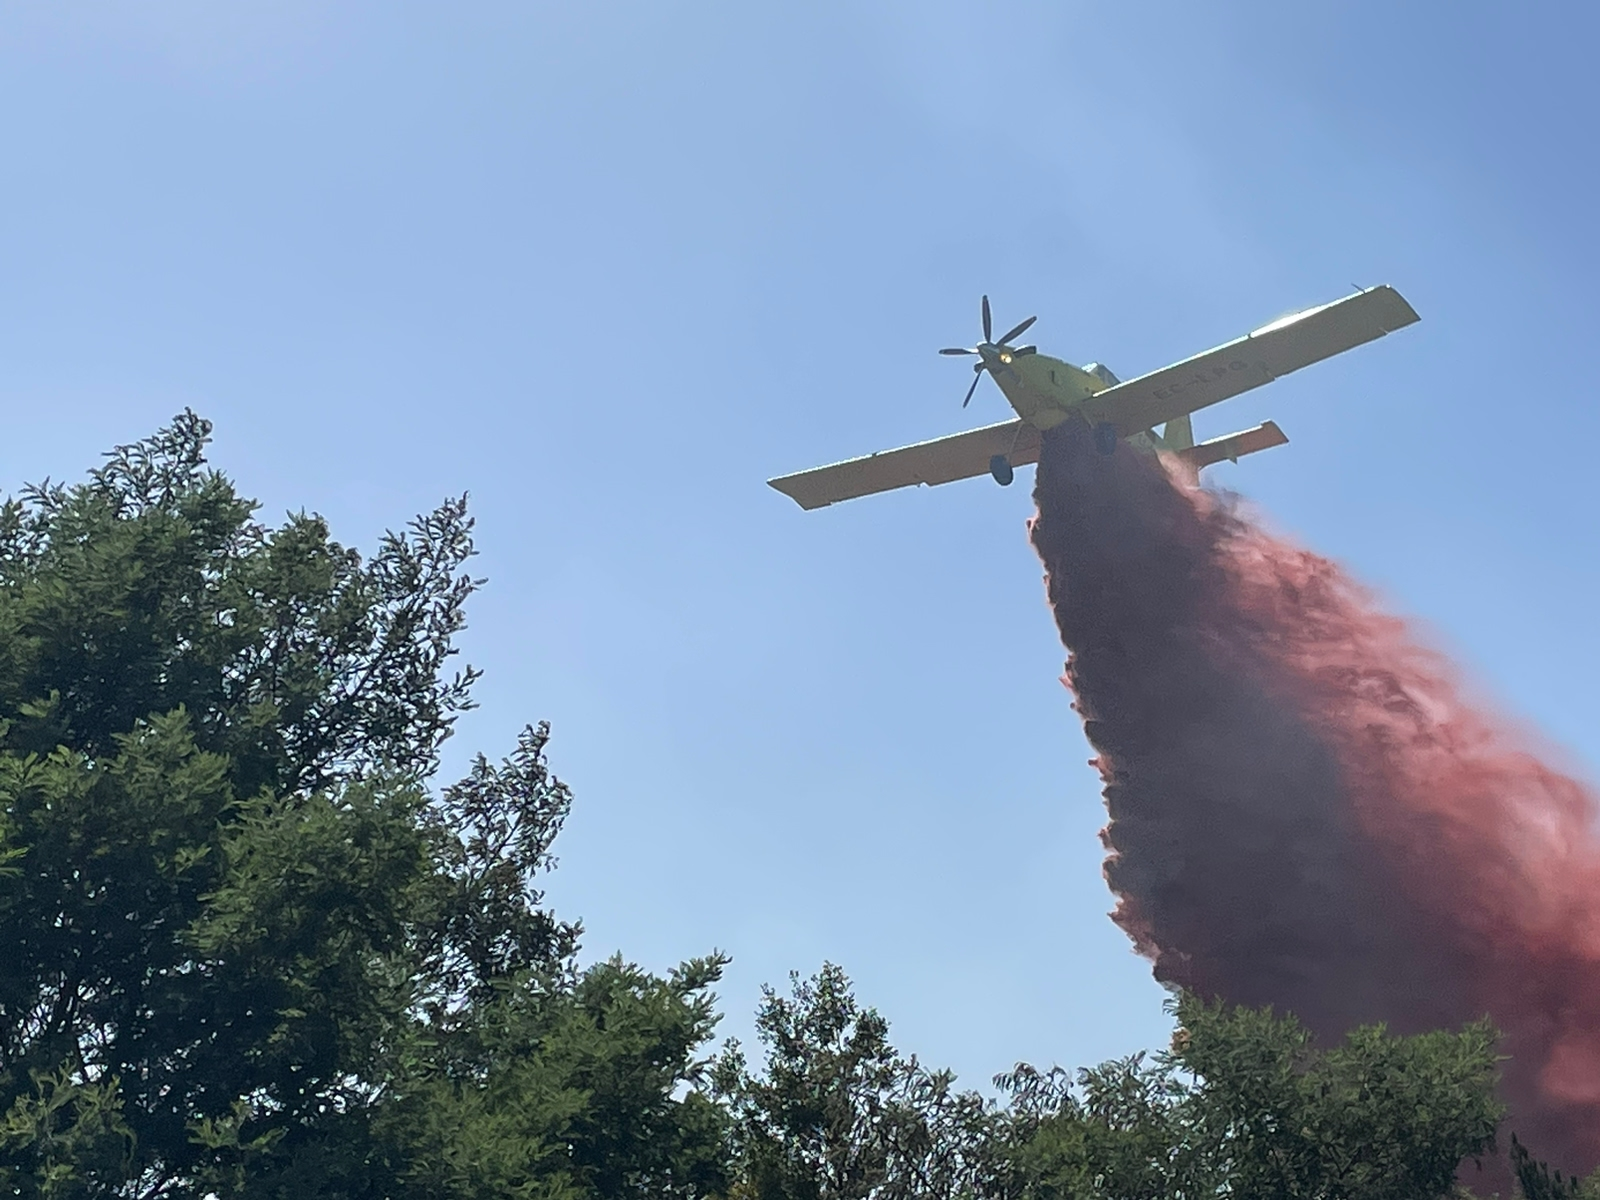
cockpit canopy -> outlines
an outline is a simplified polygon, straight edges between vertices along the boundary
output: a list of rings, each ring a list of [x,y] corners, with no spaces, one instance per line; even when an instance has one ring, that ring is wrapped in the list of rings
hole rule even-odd
[[[1090,363],[1083,368],[1085,372],[1097,376],[1108,388],[1114,386],[1121,382],[1107,366],[1097,363]]]

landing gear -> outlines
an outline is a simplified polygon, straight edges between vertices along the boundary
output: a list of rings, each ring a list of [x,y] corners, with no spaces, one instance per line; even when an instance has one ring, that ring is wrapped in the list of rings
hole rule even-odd
[[[1007,486],[1011,484],[1015,473],[1006,455],[996,455],[991,457],[989,467],[990,473],[997,483],[1002,486]]]
[[[1109,456],[1115,453],[1119,440],[1118,432],[1113,424],[1103,422],[1094,426],[1092,433],[1095,447],[1100,454]]]

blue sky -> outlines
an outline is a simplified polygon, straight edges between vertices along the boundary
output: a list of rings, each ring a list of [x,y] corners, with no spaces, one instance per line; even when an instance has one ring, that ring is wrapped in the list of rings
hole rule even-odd
[[[1595,475],[1596,77],[1590,57],[1600,19],[1580,4],[1338,3],[453,4],[83,0],[9,4],[0,27],[0,406],[0,483],[79,475],[106,446],[140,437],[188,405],[217,422],[215,457],[272,516],[305,506],[361,547],[449,493],[472,492],[486,577],[463,648],[488,673],[451,753],[504,752],[523,722],[551,719],[554,763],[579,796],[549,893],[562,914],[586,920],[588,958],[622,952],[656,969],[718,946],[735,957],[722,991],[729,1033],[747,1031],[760,984],[833,958],[891,1020],[897,1044],[978,1084],[1018,1059],[1078,1065],[1165,1041],[1162,994],[1110,921],[1095,835],[1104,818],[1025,529],[1031,472],[1006,491],[980,480],[804,513],[763,485],[766,477],[1004,417],[991,384],[961,413],[966,371],[933,351],[974,337],[981,291],[1049,353],[1135,375],[1362,284],[1395,283],[1422,314],[1422,324],[1200,416],[1202,436],[1277,418],[1293,444],[1215,473],[1316,549],[1335,555],[1459,658],[1493,702],[1540,729],[1578,771],[1600,764]]]

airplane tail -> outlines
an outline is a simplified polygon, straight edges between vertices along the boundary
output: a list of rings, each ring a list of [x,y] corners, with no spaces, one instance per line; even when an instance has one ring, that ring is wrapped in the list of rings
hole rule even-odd
[[[1177,456],[1193,467],[1196,471],[1224,460],[1237,462],[1240,457],[1288,443],[1288,439],[1274,421],[1270,420],[1253,428],[1207,441],[1196,446],[1191,443],[1188,448],[1177,450]],[[1185,416],[1183,432],[1187,433],[1189,421]],[[1174,422],[1167,426],[1168,431],[1172,429]]]
[[[1161,439],[1164,448],[1174,451],[1184,451],[1194,447],[1191,417],[1187,413],[1166,423],[1162,430]]]

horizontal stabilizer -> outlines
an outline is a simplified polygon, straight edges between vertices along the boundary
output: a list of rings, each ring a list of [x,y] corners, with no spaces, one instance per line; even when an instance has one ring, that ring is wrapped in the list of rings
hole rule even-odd
[[[1253,428],[1207,441],[1176,453],[1178,457],[1198,470],[1224,460],[1235,461],[1246,455],[1285,444],[1289,440],[1274,421],[1268,421]]]

